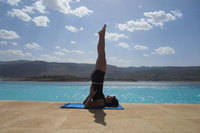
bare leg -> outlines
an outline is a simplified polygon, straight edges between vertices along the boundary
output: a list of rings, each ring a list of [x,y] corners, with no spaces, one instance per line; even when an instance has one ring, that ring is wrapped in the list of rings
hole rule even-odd
[[[99,31],[99,40],[97,48],[98,53],[98,57],[96,62],[96,66],[95,69],[98,69],[104,72],[106,71],[106,59],[105,55],[106,57],[105,52],[105,38],[106,24],[105,24],[102,29],[103,30]]]

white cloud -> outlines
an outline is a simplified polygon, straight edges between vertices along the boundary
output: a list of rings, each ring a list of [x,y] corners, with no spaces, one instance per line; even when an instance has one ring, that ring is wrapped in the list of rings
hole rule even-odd
[[[78,32],[80,30],[76,28],[77,27],[71,26],[65,26],[66,30],[68,30],[72,32]]]
[[[81,63],[87,63],[94,64],[95,62],[96,61],[92,59],[80,60],[75,59],[71,58],[63,58],[65,59],[61,58],[58,58],[58,57],[46,54],[40,55],[40,58],[37,58],[37,60],[42,60],[52,62],[66,62]]]
[[[25,56],[32,56],[32,54],[27,52],[25,52]]]
[[[59,46],[54,47],[57,49],[61,49],[61,47]]]
[[[84,54],[84,51],[78,50],[72,50],[71,52],[79,54]]]
[[[31,43],[33,44],[26,44],[25,47],[29,49],[40,49],[42,47],[40,45],[36,43]]]
[[[0,45],[7,45],[9,43],[6,41],[0,41]]]
[[[56,51],[56,52],[53,53],[60,56],[64,56],[66,54],[60,51]]]
[[[146,19],[142,19],[138,21],[134,21],[132,20],[128,21],[124,24],[118,24],[118,28],[122,31],[127,30],[127,31],[132,32],[136,30],[151,30],[149,29],[154,28],[146,21],[144,20]]]
[[[98,36],[98,34],[96,33],[94,33],[94,36]]]
[[[94,64],[96,60],[91,59],[79,60],[71,58],[62,57],[62,55],[56,54],[60,56],[59,57],[47,54],[43,54],[42,56],[41,54],[39,58],[36,58],[36,60],[42,60],[52,62],[66,62],[81,63],[90,63]]]
[[[9,60],[13,60],[26,59],[30,60],[30,57],[32,57],[32,54],[27,52],[25,52],[25,53],[20,50],[9,49],[7,50],[0,50],[0,56],[1,60],[5,60],[5,61]]]
[[[37,26],[42,27],[46,27],[49,25],[47,23],[51,22],[50,21],[47,16],[36,16],[38,17],[34,17],[32,20]]]
[[[44,10],[46,10],[46,8],[42,1],[43,0],[39,0],[37,1],[33,4],[31,5],[33,6],[26,6],[21,10],[24,12],[31,13],[29,14],[34,14],[35,13],[34,10],[36,10],[40,13],[48,13]]]
[[[21,9],[13,9],[10,11],[8,11],[8,15],[12,16],[13,17],[17,17],[22,20],[28,22],[31,20],[36,23],[37,27],[38,26],[46,27],[48,22],[50,21],[47,16],[40,16],[36,17],[33,19],[26,13],[34,14],[34,10],[36,10],[40,13],[48,13],[45,10],[46,8],[43,4],[42,0],[40,0],[36,1],[33,5],[32,3],[32,6],[24,6],[24,8],[20,10]]]
[[[47,8],[43,5],[43,4],[42,0],[40,0],[36,1],[33,5],[34,9],[35,9],[41,13],[46,13],[45,9]]]
[[[179,18],[182,17],[183,14],[178,10],[174,10],[176,11],[171,11],[175,16]]]
[[[84,17],[82,16],[91,15],[89,14],[93,13],[93,11],[88,9],[86,8],[88,7],[82,6],[81,7],[74,9],[76,10],[71,10],[70,13],[75,15],[79,17]]]
[[[43,0],[44,3],[49,7],[55,10],[57,10],[61,12],[61,13],[68,14],[70,13],[70,8],[69,1],[67,0]]]
[[[86,52],[79,50],[72,50],[62,49],[62,50],[55,53],[55,54],[59,55],[64,55],[66,53],[71,53],[84,54]],[[64,54],[62,54],[62,53],[63,53]]]
[[[85,29],[82,27],[80,27],[80,31],[83,31]]]
[[[58,62],[62,62],[66,61],[62,59],[55,56],[47,55],[48,54],[44,54],[39,56],[41,57],[37,59],[47,61]]]
[[[144,57],[149,57],[149,54],[143,54]]]
[[[19,45],[15,42],[12,42],[10,43],[14,46],[15,46]]]
[[[31,13],[29,14],[34,14],[34,7],[32,6],[26,6],[21,10],[24,12]]]
[[[2,29],[0,31],[0,38],[5,39],[15,39],[20,38],[18,34],[17,33],[13,31],[10,31]]]
[[[76,3],[80,2],[80,0],[68,0],[71,2]]]
[[[133,47],[137,50],[147,50],[148,48],[148,47],[140,45],[136,45]]]
[[[93,51],[89,51],[90,54],[93,54],[95,52]]]
[[[95,60],[91,59],[80,60],[69,58],[65,60],[68,62],[78,63],[82,63],[93,64],[95,63]]]
[[[183,14],[178,10],[174,10],[176,11],[171,11],[171,13],[165,13],[165,11],[161,11],[147,12],[144,13],[144,16],[149,17],[146,19],[142,18],[142,19],[136,21],[132,20],[128,21],[124,24],[118,24],[117,27],[122,31],[126,30],[130,32],[132,32],[138,30],[149,30],[153,28],[153,24],[155,26],[161,26],[159,27],[163,28],[164,22],[173,21],[171,20],[176,20],[176,18],[178,18],[182,17]],[[151,24],[152,24],[151,26],[150,24]]]
[[[113,33],[107,33],[106,31],[105,38],[106,39],[110,41],[117,41],[121,38],[127,38],[129,37],[123,34]]]
[[[11,5],[12,6],[17,6],[18,4],[21,0],[7,0],[7,3]]]
[[[142,8],[142,5],[139,5],[138,8]]]
[[[131,66],[131,62],[132,64],[131,60],[125,60],[118,57],[108,57],[108,63],[114,65],[118,66],[123,67]]]
[[[4,41],[0,41],[0,45],[8,45],[8,43],[13,44],[11,45],[16,46],[19,45],[15,42],[10,42]]]
[[[70,44],[76,44],[78,43],[74,41],[70,41]]]
[[[117,44],[119,46],[123,48],[129,48],[130,47],[127,43],[123,42],[121,42]]]
[[[62,49],[62,52],[69,53],[70,53],[70,51],[66,49]]]
[[[9,15],[13,17],[15,17],[15,16],[24,21],[29,22],[31,19],[31,17],[25,12],[19,9],[12,9],[12,11],[8,11],[8,15]]]
[[[11,49],[7,50],[4,50],[6,51],[0,50],[0,54],[3,55],[5,55],[8,56],[6,55],[11,56],[25,56],[25,54],[22,54],[24,53],[20,50],[16,50]]]
[[[76,10],[71,10],[70,4],[69,3],[74,1],[70,0],[42,0],[47,6],[55,10],[57,10],[62,13],[67,14],[71,14],[75,15],[79,17],[84,17],[82,16],[91,15],[89,14],[93,13],[93,11],[88,9],[87,7],[83,6],[81,6],[75,9]],[[76,1],[79,2],[79,0]]]
[[[156,49],[155,48],[154,52],[150,53],[153,54],[157,54],[164,55],[171,54],[171,55],[175,54],[175,53],[174,49],[173,49],[169,47],[160,47]]]
[[[168,22],[169,21],[177,19],[175,18],[177,17],[170,13],[165,13],[165,11],[156,11],[152,12],[146,12],[145,11],[144,16],[151,18],[146,20],[156,26],[161,26],[161,28],[164,24],[164,22]],[[177,11],[176,14],[178,14]]]
[[[65,49],[61,49],[60,51],[56,51],[53,53],[60,56],[64,56],[66,52],[67,53],[74,53],[83,54],[84,52],[85,51],[77,50],[70,50],[72,51]]]

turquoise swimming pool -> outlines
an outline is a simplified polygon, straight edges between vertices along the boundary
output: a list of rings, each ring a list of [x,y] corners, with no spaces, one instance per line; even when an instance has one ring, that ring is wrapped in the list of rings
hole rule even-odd
[[[181,103],[200,104],[200,83],[194,82],[105,82],[104,87],[104,92],[105,96],[110,95],[114,95],[118,98],[121,103]],[[78,102],[82,102],[88,94],[91,82],[31,82],[27,81],[23,82],[24,81],[0,81],[0,100],[15,100],[38,101],[57,101]]]

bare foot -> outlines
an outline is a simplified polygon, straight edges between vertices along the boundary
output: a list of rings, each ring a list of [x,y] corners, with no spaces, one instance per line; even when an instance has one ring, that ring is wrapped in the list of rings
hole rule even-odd
[[[103,35],[105,35],[106,29],[106,24],[104,24],[103,28],[101,28],[103,29],[98,32],[100,36]]]

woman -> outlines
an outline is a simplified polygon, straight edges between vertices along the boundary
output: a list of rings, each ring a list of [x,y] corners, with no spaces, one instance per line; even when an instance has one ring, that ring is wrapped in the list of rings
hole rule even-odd
[[[106,65],[105,48],[105,40],[106,24],[105,24],[102,29],[102,30],[98,32],[99,34],[99,40],[97,48],[98,53],[98,57],[96,62],[96,66],[94,71],[91,76],[92,84],[90,88],[90,93],[86,99],[85,99],[83,103],[85,106],[85,108],[96,107],[106,107],[104,106],[112,107],[116,107],[119,105],[118,101],[115,96],[107,96],[106,99],[103,93],[103,86],[104,78],[106,70]]]

